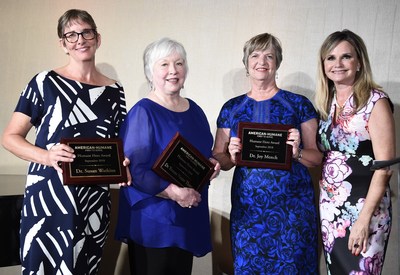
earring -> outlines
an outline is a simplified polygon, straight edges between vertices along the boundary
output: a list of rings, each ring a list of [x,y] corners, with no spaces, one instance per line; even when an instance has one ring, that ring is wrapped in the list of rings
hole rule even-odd
[[[249,75],[249,72],[247,70],[246,72],[246,77],[250,76]]]
[[[278,72],[276,72],[275,77],[276,80],[278,80],[279,76]]]

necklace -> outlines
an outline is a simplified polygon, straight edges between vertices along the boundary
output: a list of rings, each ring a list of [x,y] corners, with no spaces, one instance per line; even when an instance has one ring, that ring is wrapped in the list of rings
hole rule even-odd
[[[343,104],[339,104],[338,99],[337,101],[337,97],[336,90],[334,95],[335,97],[335,104],[339,109],[339,114],[341,114],[345,107],[347,103],[353,94],[353,92],[351,93],[350,94],[344,102]]]
[[[336,91],[334,93],[334,109],[333,120],[333,124],[332,126],[334,127],[340,123],[342,121],[346,120],[346,118],[353,112],[348,112],[348,107],[346,111],[345,110],[346,105],[353,94],[353,92],[349,95],[342,105],[341,105],[338,103]],[[337,106],[339,110],[337,112]]]

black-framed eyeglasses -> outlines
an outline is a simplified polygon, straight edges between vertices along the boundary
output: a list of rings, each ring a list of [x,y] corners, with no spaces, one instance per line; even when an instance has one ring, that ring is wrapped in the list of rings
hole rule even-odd
[[[92,29],[87,29],[79,33],[74,31],[66,33],[63,36],[68,42],[73,43],[77,42],[79,39],[79,35],[80,35],[86,40],[91,40],[95,38],[97,34],[96,30]]]

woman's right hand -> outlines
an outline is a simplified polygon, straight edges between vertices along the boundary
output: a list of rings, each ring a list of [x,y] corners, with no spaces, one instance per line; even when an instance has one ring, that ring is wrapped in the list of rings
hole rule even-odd
[[[188,208],[194,207],[198,206],[201,201],[201,194],[194,189],[192,188],[180,187],[176,185],[171,183],[162,193],[160,193],[161,197],[167,198],[173,200],[178,203],[181,207]]]
[[[228,147],[229,154],[230,154],[231,160],[235,165],[236,163],[236,158],[237,154],[241,152],[242,148],[241,140],[239,138],[235,137],[231,137],[230,140]]]
[[[126,156],[123,162],[123,166],[126,168],[127,178],[127,182],[123,182],[119,183],[119,186],[123,187],[130,186],[132,183],[132,178],[129,167],[130,163],[129,157],[128,159]]]

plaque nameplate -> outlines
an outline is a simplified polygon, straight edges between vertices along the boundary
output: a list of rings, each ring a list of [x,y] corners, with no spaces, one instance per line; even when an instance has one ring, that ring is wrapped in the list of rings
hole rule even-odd
[[[74,153],[76,157],[73,162],[62,162],[63,176],[64,185],[74,184],[78,185],[97,184],[111,184],[123,182],[127,182],[127,178],[126,167],[123,166],[124,155],[122,145],[122,141],[118,138],[64,138],[60,141],[74,149]]]
[[[205,183],[209,181],[214,171],[214,164],[205,157],[191,144],[178,133],[176,134],[169,143],[157,160],[153,166],[153,170],[160,176],[169,181],[179,186],[193,188],[199,191]]]
[[[239,122],[238,131],[238,136],[241,140],[242,146],[242,152],[238,156],[237,165],[258,168],[268,168],[275,169],[290,170],[292,161],[292,146],[286,144],[289,129],[294,128],[291,125],[271,124],[244,122]]]

